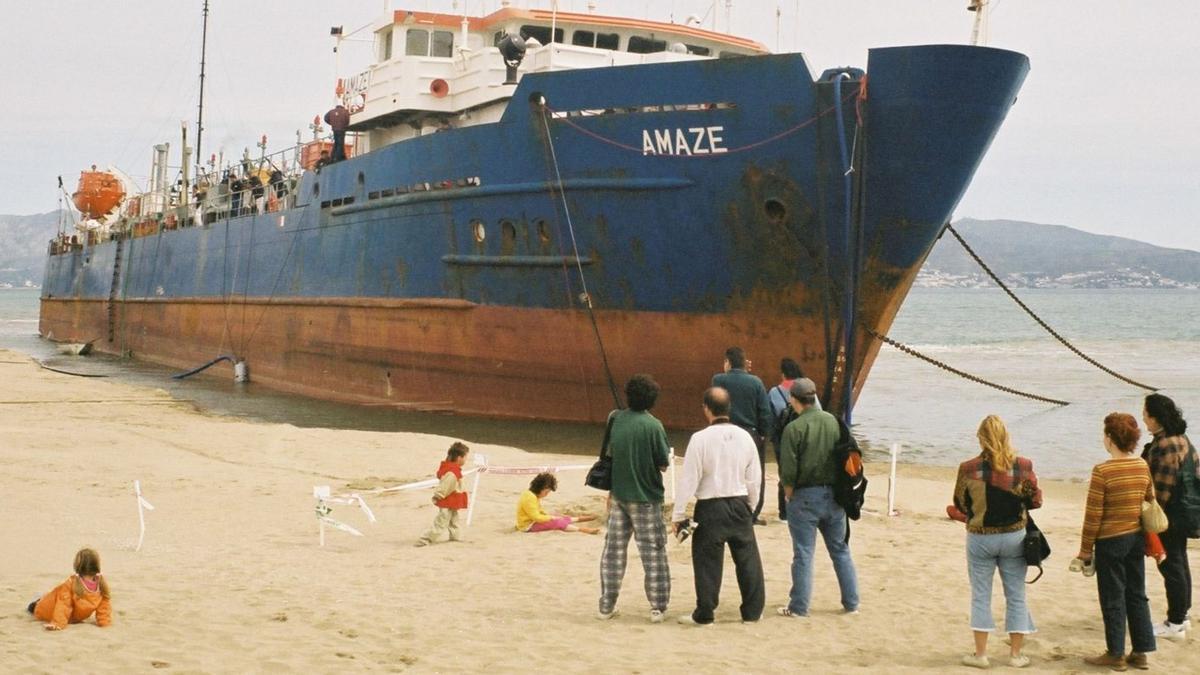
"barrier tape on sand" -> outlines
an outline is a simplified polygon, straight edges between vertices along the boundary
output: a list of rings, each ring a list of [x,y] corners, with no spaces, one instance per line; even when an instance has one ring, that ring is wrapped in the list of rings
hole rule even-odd
[[[519,467],[485,466],[480,468],[481,471],[499,475],[534,475],[542,473],[556,473],[561,471],[574,470],[585,470],[590,469],[591,465],[585,464],[579,464],[577,465],[547,466],[533,467]]]
[[[317,500],[316,513],[320,528],[320,545],[324,546],[324,526],[328,525],[356,536],[364,536],[359,530],[329,517],[330,510],[328,503],[358,505],[366,514],[370,523],[377,521],[360,494],[379,494],[433,487],[440,482],[437,477],[397,486],[371,489],[345,495],[332,495],[329,486],[314,486],[314,496]],[[485,473],[500,475],[531,475],[590,469],[592,464],[579,464],[519,467],[490,465],[486,455],[478,454],[474,456],[475,467],[463,472],[463,478],[474,475],[468,506],[466,525],[471,526],[475,506],[478,501],[480,478]],[[675,493],[675,455],[672,447],[669,454],[670,492],[673,501]]]
[[[144,511],[149,510],[153,511],[155,507],[146,500],[142,495],[139,480],[134,480],[134,486],[135,494],[138,505],[139,529],[139,536],[135,551],[140,551],[143,543],[145,532],[145,526]]]
[[[364,536],[362,532],[351,526],[330,517],[331,509],[329,503],[349,505],[357,505],[364,513],[371,524],[377,522],[375,515],[360,495],[354,494],[343,496],[333,496],[329,486],[314,486],[313,495],[317,502],[315,511],[319,526],[319,538],[320,546],[324,546],[326,525],[355,536]]]

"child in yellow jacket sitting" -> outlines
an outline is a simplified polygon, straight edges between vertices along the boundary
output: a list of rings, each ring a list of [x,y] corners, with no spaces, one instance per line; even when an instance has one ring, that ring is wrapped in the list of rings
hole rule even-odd
[[[578,531],[590,534],[599,534],[599,528],[591,527],[578,527],[574,523],[594,520],[594,516],[588,515],[575,517],[567,516],[551,516],[542,509],[541,500],[557,489],[557,479],[552,473],[539,473],[531,482],[529,489],[520,496],[517,508],[516,530],[524,532],[537,532],[555,530]]]
[[[100,572],[100,558],[93,549],[85,548],[77,552],[74,561],[74,574],[26,608],[37,619],[44,622],[46,630],[61,630],[71,623],[80,623],[95,613],[97,626],[104,627],[110,625],[112,616],[109,587]]]

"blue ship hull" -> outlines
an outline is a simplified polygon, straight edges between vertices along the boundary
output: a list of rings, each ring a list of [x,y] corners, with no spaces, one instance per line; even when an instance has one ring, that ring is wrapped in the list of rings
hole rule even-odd
[[[769,384],[780,356],[797,357],[834,410],[846,410],[860,391],[879,346],[867,331],[886,332],[926,255],[940,234],[1029,71],[1024,55],[961,45],[873,49],[865,83],[859,71],[813,79],[801,55],[779,55],[525,75],[500,121],[406,140],[302,176],[294,208],[97,244],[49,257],[43,285],[41,334],[59,340],[92,340],[103,350],[179,366],[192,366],[225,352],[246,360],[257,383],[324,398],[446,409],[475,414],[600,422],[614,405],[609,375],[618,386],[633,372],[652,372],[664,387],[656,413],[673,426],[698,425],[699,396],[729,345],[742,345]]]

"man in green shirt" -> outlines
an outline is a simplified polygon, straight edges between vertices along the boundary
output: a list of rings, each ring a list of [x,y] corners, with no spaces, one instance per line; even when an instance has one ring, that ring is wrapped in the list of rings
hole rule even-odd
[[[857,613],[859,601],[856,573],[846,539],[847,517],[843,508],[833,500],[836,467],[834,449],[840,435],[840,425],[833,415],[816,408],[816,386],[809,378],[801,378],[794,381],[790,390],[790,403],[799,415],[784,430],[781,440],[780,475],[787,501],[787,520],[793,542],[792,583],[789,604],[778,609],[779,614],[785,616],[808,616],[812,586],[812,570],[816,533],[820,531],[838,578],[843,608],[848,613]]]
[[[634,375],[625,386],[628,409],[618,412],[612,422],[608,450],[612,460],[612,480],[606,538],[601,561],[601,591],[598,618],[605,620],[617,615],[616,605],[627,563],[627,552],[630,536],[635,539],[644,570],[646,594],[651,606],[650,619],[652,623],[662,623],[670,594],[670,577],[666,553],[666,531],[663,514],[664,491],[662,474],[669,466],[667,438],[662,424],[650,413],[659,392],[659,385],[648,375]]]

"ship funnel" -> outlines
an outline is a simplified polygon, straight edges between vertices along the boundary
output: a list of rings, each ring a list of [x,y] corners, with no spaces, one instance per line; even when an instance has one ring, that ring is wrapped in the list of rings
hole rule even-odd
[[[523,59],[526,51],[526,41],[518,35],[507,34],[497,46],[506,66],[506,79],[504,85],[517,85],[517,70]]]

